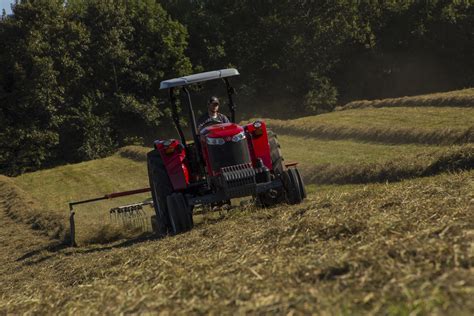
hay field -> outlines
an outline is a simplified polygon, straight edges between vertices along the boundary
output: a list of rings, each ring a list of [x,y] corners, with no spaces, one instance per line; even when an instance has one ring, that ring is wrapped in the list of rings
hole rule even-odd
[[[67,202],[94,197],[117,191],[147,187],[146,162],[147,148],[136,146],[124,147],[111,157],[22,175],[16,178],[0,177],[0,257],[3,263],[0,267],[0,314],[36,313],[47,314],[60,312],[86,314],[146,313],[183,314],[223,313],[322,314],[473,314],[474,272],[474,177],[473,111],[467,107],[435,107],[356,109],[287,121],[267,120],[278,134],[286,162],[299,161],[309,192],[307,201],[294,207],[282,206],[262,210],[250,206],[201,218],[192,232],[157,240],[146,229],[124,228],[109,220],[108,208],[146,199],[148,194],[77,207],[76,224],[79,247],[74,249],[65,246],[68,237]]]
[[[0,230],[0,245],[5,264],[0,267],[0,282],[4,290],[0,297],[0,312],[12,314],[25,312],[47,314],[59,312],[90,314],[144,313],[185,314],[221,313],[324,314],[451,314],[470,315],[474,310],[472,296],[474,292],[474,217],[474,172],[470,171],[387,184],[372,184],[346,190],[327,191],[310,195],[307,201],[295,207],[284,206],[266,210],[244,209],[224,214],[219,218],[199,225],[189,233],[160,240],[140,239],[74,249],[39,245],[30,246],[26,253],[5,242],[4,230]]]

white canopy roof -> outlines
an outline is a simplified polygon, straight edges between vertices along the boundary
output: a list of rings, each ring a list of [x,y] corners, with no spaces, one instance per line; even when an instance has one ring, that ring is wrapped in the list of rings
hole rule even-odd
[[[165,89],[179,86],[183,86],[195,83],[211,80],[234,76],[240,75],[239,74],[238,70],[233,68],[228,68],[230,69],[225,69],[207,72],[195,74],[178,78],[171,79],[162,81],[160,85],[160,89]]]

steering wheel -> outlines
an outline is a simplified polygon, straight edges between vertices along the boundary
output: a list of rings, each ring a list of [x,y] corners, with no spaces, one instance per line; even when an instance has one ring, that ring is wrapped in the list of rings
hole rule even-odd
[[[219,124],[224,123],[222,121],[217,118],[211,118],[210,120],[203,124],[200,128],[201,130],[206,127],[216,124]]]

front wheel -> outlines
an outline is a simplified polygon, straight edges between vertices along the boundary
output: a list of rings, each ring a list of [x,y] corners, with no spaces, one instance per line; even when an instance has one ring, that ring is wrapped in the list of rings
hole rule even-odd
[[[174,235],[188,231],[192,229],[193,225],[192,208],[188,205],[186,200],[182,193],[173,193],[167,197],[167,204],[171,227],[171,233]]]
[[[289,204],[298,204],[302,202],[306,197],[306,192],[303,181],[299,172],[296,168],[292,168],[285,170],[282,174],[282,178],[285,190],[286,195],[286,199]]]

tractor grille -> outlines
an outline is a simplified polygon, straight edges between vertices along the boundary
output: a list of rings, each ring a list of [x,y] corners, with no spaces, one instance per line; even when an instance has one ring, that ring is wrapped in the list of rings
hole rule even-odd
[[[256,175],[251,163],[247,163],[221,168],[220,185],[224,190],[225,194],[230,198],[234,198],[239,197],[252,195],[256,194]]]
[[[237,142],[229,141],[226,142],[222,145],[208,145],[208,151],[211,165],[213,170],[218,171],[222,168],[225,167],[243,164],[251,162],[250,157],[248,146],[247,139],[242,140]]]

